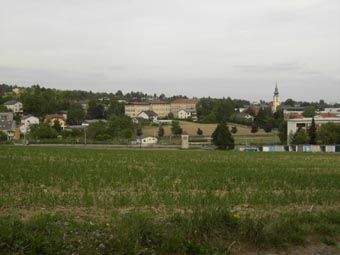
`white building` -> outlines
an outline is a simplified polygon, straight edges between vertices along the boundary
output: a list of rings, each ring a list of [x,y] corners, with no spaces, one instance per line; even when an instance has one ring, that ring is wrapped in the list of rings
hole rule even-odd
[[[25,134],[30,131],[29,130],[30,126],[35,124],[39,124],[39,119],[37,117],[30,115],[27,116],[23,116],[21,119],[20,132],[23,134]]]
[[[178,112],[178,116],[176,116],[180,119],[195,118],[196,118],[196,111],[192,109],[183,109],[179,111]]]
[[[13,113],[18,114],[22,114],[23,112],[23,104],[20,102],[15,100],[12,100],[8,101],[3,104],[7,109],[12,111]]]
[[[290,137],[296,133],[299,128],[303,128],[306,132],[310,126],[312,122],[312,118],[301,118],[299,119],[288,119],[287,122],[287,139],[288,145],[290,142]],[[318,127],[324,124],[329,123],[336,123],[340,124],[340,117],[335,117],[327,118],[317,117],[315,118],[314,118],[316,126]]]
[[[140,112],[137,116],[137,118],[139,118],[147,120],[151,120],[156,121],[158,116],[154,111],[153,111],[147,110],[149,111],[144,111]]]

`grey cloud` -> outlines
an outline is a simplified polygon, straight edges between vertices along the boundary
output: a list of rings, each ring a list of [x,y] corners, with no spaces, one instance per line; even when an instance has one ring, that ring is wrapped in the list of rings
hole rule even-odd
[[[293,1],[271,0],[210,0],[113,0],[92,1],[88,0],[37,0],[33,1],[19,0],[12,0],[3,2],[0,9],[0,82],[22,85],[40,84],[48,87],[69,88],[103,91],[114,91],[121,89],[125,91],[142,90],[149,93],[184,94],[195,96],[231,96],[253,99],[265,98],[270,99],[275,81],[279,82],[283,97],[324,99],[333,100],[340,95],[340,0],[299,0]]]

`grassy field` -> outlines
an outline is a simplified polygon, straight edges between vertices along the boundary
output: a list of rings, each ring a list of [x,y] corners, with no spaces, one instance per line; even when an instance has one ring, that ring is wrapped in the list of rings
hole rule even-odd
[[[184,121],[180,121],[180,126],[181,124],[182,129],[190,135],[197,135],[196,133],[198,128],[199,128],[203,131],[203,135],[207,136],[211,136],[217,125],[218,124],[205,124],[201,123]],[[262,129],[257,132],[256,134],[252,134],[250,131],[250,127],[229,123],[228,125],[230,129],[233,125],[237,127],[238,131],[236,135],[259,135],[263,136],[268,135],[270,136],[272,134],[265,133]],[[154,131],[157,135],[158,129],[158,127],[146,126],[147,127],[143,127],[143,133],[147,134],[148,135],[153,135]],[[166,136],[171,135],[171,125],[164,125],[165,135]]]
[[[0,154],[0,253],[9,254],[224,254],[271,249],[284,250],[299,244],[321,242],[335,246],[340,239],[340,156],[335,154],[266,153],[248,153],[213,151],[149,150],[128,150],[20,147],[1,146]]]
[[[248,127],[236,124],[228,123],[229,128],[236,126],[238,130],[237,134],[233,134],[236,144],[276,144],[280,143],[279,139],[276,133],[273,132],[269,133],[264,132],[264,130],[260,130],[254,134],[250,132],[250,127]],[[180,121],[180,124],[183,130],[188,133],[191,137],[196,136],[197,129],[200,128],[203,132],[203,136],[210,137],[218,124],[204,124],[192,122],[184,121]],[[146,126],[143,129],[143,136],[157,136],[158,132],[158,127]],[[171,125],[164,125],[165,136],[171,136]]]

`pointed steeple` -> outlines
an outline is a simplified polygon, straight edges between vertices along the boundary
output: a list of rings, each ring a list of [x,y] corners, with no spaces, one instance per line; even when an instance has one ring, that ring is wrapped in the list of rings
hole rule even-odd
[[[275,91],[274,92],[274,96],[275,96],[279,95],[278,86],[276,81]]]

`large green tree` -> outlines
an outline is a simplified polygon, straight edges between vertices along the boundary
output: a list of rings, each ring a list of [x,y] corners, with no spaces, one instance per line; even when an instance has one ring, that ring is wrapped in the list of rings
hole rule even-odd
[[[317,131],[315,122],[314,117],[313,117],[311,125],[308,130],[309,140],[310,144],[314,144],[313,145],[317,143]]]
[[[307,144],[309,143],[309,139],[308,135],[303,128],[299,128],[295,134],[293,135],[291,143],[295,145]]]
[[[234,149],[235,144],[232,136],[227,125],[223,123],[219,123],[221,124],[218,124],[215,130],[212,135],[212,140],[214,145],[218,147],[218,149],[227,150],[225,149],[229,150]]]
[[[85,113],[81,105],[82,104],[76,103],[74,104],[72,104],[69,109],[67,115],[67,122],[71,125],[79,125],[84,121],[85,117]]]
[[[306,106],[303,112],[303,116],[306,117],[314,117],[316,113],[316,110],[314,106],[308,105],[310,106]]]
[[[124,105],[123,103],[119,103],[117,99],[112,99],[110,102],[108,109],[105,111],[105,115],[108,119],[113,115],[119,116],[123,116],[125,113]]]
[[[287,144],[287,121],[282,121],[279,125],[279,129],[278,127],[279,132],[278,135],[280,140],[282,144]]]
[[[91,100],[89,103],[89,106],[87,110],[87,114],[86,118],[89,119],[103,119],[104,117],[104,106],[96,101],[95,100]]]
[[[318,139],[320,140],[321,144],[340,144],[340,125],[338,124],[332,123],[323,124],[317,133]]]
[[[51,127],[49,123],[43,122],[42,122],[38,124],[34,124],[30,126],[30,130],[29,137],[35,139],[48,139],[55,138],[58,136],[58,132],[53,128]]]
[[[174,135],[181,135],[183,131],[180,125],[179,121],[174,121],[176,120],[172,121],[172,123],[171,130]]]

